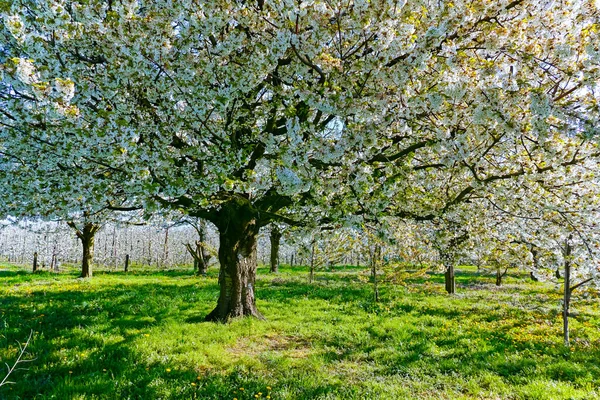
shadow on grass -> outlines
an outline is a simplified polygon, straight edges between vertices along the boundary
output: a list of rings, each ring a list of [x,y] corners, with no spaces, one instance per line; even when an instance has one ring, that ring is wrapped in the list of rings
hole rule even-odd
[[[24,276],[29,274],[29,273],[23,270],[0,270],[0,278],[7,278],[11,277]]]
[[[36,357],[35,365],[15,376],[17,383],[11,390],[0,388],[0,398],[130,398],[135,399],[234,398],[236,389],[243,386],[249,391],[266,393],[264,387],[273,383],[244,366],[232,370],[201,373],[190,367],[166,372],[162,363],[140,361],[136,342],[144,331],[175,321],[190,324],[204,324],[204,317],[216,303],[218,288],[214,279],[171,280],[179,283],[135,282],[135,276],[190,277],[190,271],[141,271],[137,275],[120,272],[105,272],[96,274],[119,277],[118,282],[111,282],[106,286],[82,287],[75,289],[32,287],[30,292],[6,295],[0,298],[0,335],[0,346],[7,347],[26,338],[31,329],[37,333],[29,351]],[[522,322],[505,324],[502,329],[469,325],[440,334],[443,323],[451,321],[458,327],[461,320],[469,320],[477,310],[468,306],[459,307],[460,299],[438,295],[415,294],[408,298],[398,299],[386,309],[372,302],[372,288],[367,284],[356,285],[351,275],[309,284],[300,276],[283,275],[273,278],[258,277],[257,297],[271,308],[292,306],[295,314],[305,313],[306,319],[316,330],[312,333],[310,351],[323,360],[324,365],[313,369],[277,371],[279,385],[291,388],[294,398],[308,399],[335,393],[353,398],[356,388],[313,378],[311,374],[326,374],[320,370],[335,370],[340,363],[363,360],[375,366],[378,375],[384,377],[409,375],[418,369],[430,375],[455,373],[465,379],[486,372],[516,383],[523,383],[534,375],[567,382],[574,381],[584,374],[589,382],[600,383],[600,370],[596,361],[600,356],[598,347],[572,354],[561,346],[552,347],[534,340],[515,342],[506,331]],[[330,305],[332,318],[326,321],[321,314],[311,314],[304,308],[315,299]],[[356,324],[372,321],[356,331],[352,326],[340,326],[342,318],[352,318]],[[487,318],[497,322],[507,313],[502,310],[487,310]],[[403,319],[403,325],[380,328],[392,319]],[[467,273],[460,278],[479,279],[479,275]],[[384,301],[390,300],[386,287],[381,291]],[[537,362],[543,355],[548,365],[539,366]],[[571,360],[569,369],[561,363]]]

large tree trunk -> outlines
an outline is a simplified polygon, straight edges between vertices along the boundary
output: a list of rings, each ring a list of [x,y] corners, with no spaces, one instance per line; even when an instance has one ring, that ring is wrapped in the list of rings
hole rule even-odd
[[[277,273],[279,265],[279,254],[280,242],[282,234],[279,229],[276,225],[272,225],[270,236],[270,246],[271,244],[270,253],[270,273]]]
[[[253,316],[260,319],[265,319],[258,311],[255,304],[255,295],[254,291],[257,263],[257,242],[259,227],[257,223],[256,213],[248,201],[244,199],[235,199],[223,205],[215,221],[219,232],[220,241],[219,252],[220,272],[219,276],[220,294],[216,308],[206,317],[206,321],[216,321],[225,322],[232,318],[246,316]]]

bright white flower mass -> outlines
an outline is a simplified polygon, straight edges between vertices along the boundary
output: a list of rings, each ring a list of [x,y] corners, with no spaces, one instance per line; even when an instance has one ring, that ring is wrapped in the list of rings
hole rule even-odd
[[[198,1],[109,2],[15,1],[4,8],[0,41],[3,45],[1,137],[15,158],[1,182],[3,189],[23,196],[24,207],[10,210],[16,214],[65,215],[82,205],[74,201],[83,191],[91,208],[122,199],[157,210],[176,209],[219,222],[221,210],[245,204],[258,225],[306,216],[306,206],[333,220],[355,214],[431,221],[463,215],[467,220],[493,202],[507,215],[540,213],[548,208],[568,216],[597,207],[598,140],[599,31],[594,6],[590,2],[482,1],[445,1],[434,7],[425,2],[359,1],[262,2]],[[41,193],[29,182],[40,182],[54,189]],[[538,235],[563,236],[547,226]],[[577,217],[578,225],[590,221]]]
[[[71,101],[75,94],[75,85],[73,81],[68,79],[55,78],[55,87],[60,96],[63,100],[63,101],[67,103]]]
[[[30,85],[38,82],[39,79],[33,60],[21,58],[13,58],[12,62],[16,64],[16,75],[19,80],[24,83]]]

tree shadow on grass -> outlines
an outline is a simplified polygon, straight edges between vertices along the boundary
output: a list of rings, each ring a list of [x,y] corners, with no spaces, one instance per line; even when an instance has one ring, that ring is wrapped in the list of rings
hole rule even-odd
[[[21,398],[35,398],[40,395],[57,398],[88,398],[94,396],[101,398],[159,398],[161,394],[154,391],[147,381],[156,378],[156,373],[148,372],[143,364],[138,362],[134,342],[143,331],[160,326],[164,323],[197,308],[198,289],[192,281],[188,286],[152,284],[125,285],[119,284],[101,288],[88,288],[52,291],[40,286],[32,286],[30,291],[0,297],[0,339],[0,355],[10,346],[15,347],[17,342],[22,342],[32,330],[35,334],[27,352],[36,358],[24,372],[16,372],[11,378],[16,381],[15,385],[0,388],[0,399]],[[181,303],[175,311],[170,302],[174,295],[179,296]],[[14,356],[14,351],[5,351],[6,363]],[[127,384],[132,386],[115,391],[115,384]],[[127,393],[126,397],[120,395],[112,397],[112,393]],[[196,373],[190,370],[190,376]]]
[[[155,329],[174,319],[181,319],[205,306],[204,316],[213,304],[205,300],[217,292],[214,284],[199,285],[194,280],[184,285],[175,285],[151,283],[139,284],[114,284],[110,286],[52,291],[34,286],[32,292],[0,297],[0,310],[4,313],[2,317],[8,327],[5,332],[8,343],[25,338],[30,330],[37,331],[28,352],[37,358],[26,370],[17,372],[13,378],[17,383],[11,387],[0,388],[0,399],[44,398],[165,399],[195,398],[210,399],[233,398],[239,386],[253,393],[266,393],[265,387],[274,384],[248,371],[218,371],[201,374],[197,369],[174,367],[172,371],[166,369],[162,362],[149,362],[139,359],[140,354],[136,350],[140,335],[151,328]],[[294,398],[314,398],[326,393],[334,393],[341,388],[336,384],[307,381]],[[178,296],[176,309],[168,302]],[[205,303],[201,308],[197,304],[200,299]]]
[[[29,272],[22,270],[0,270],[0,278],[5,278],[21,276],[27,275],[30,273]]]
[[[106,287],[81,288],[77,290],[54,289],[32,286],[32,293],[13,294],[0,298],[0,322],[6,322],[6,343],[0,342],[0,347],[26,338],[30,330],[37,331],[30,350],[37,358],[28,371],[19,371],[12,391],[0,388],[0,398],[92,398],[172,399],[193,397],[211,399],[236,397],[235,392],[240,386],[257,393],[274,382],[248,368],[201,373],[190,367],[166,372],[163,364],[140,361],[136,341],[145,330],[156,329],[173,320],[199,324],[215,304],[219,289],[214,280],[191,279],[177,285],[165,283],[112,283]],[[346,281],[311,284],[295,279],[277,281],[261,280],[257,281],[257,297],[271,308],[288,306],[296,300],[321,300],[331,304],[332,312],[342,313],[341,317],[373,318],[371,325],[356,337],[339,333],[339,328],[352,329],[332,319],[324,321],[323,314],[306,315],[306,322],[324,329],[310,338],[309,355],[320,357],[325,365],[312,368],[303,363],[305,370],[288,367],[281,371],[273,371],[279,385],[288,387],[294,398],[307,399],[335,393],[357,398],[356,389],[326,379],[327,371],[335,371],[341,363],[363,360],[375,366],[378,375],[385,379],[411,374],[425,368],[425,374],[458,374],[464,380],[486,372],[514,382],[538,376],[567,382],[584,371],[589,382],[600,384],[600,372],[595,360],[600,358],[599,348],[571,353],[560,346],[548,348],[547,344],[533,340],[515,342],[507,332],[512,326],[505,323],[504,330],[466,326],[462,330],[434,338],[428,331],[427,321],[457,321],[477,311],[469,307],[451,309],[441,295],[439,305],[420,293],[398,302],[384,317],[377,314],[378,306],[371,309],[372,289],[369,285],[351,285]],[[400,326],[377,330],[378,325],[386,323],[388,315],[396,319],[407,317],[412,325],[409,329]],[[470,340],[484,339],[489,345],[470,348]],[[547,365],[539,366],[534,363],[543,353]],[[496,321],[505,313],[488,311]],[[568,369],[562,364],[569,359],[575,367]],[[106,342],[105,337],[118,338]]]

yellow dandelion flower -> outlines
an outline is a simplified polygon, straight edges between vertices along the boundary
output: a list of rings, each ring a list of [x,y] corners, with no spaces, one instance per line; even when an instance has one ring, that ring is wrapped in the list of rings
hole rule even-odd
[[[244,391],[244,388],[242,387],[239,388],[240,391]]]
[[[191,383],[192,386],[196,386],[196,383],[194,382]]]
[[[171,370],[172,369],[168,368],[166,370],[167,373],[171,372]]]

